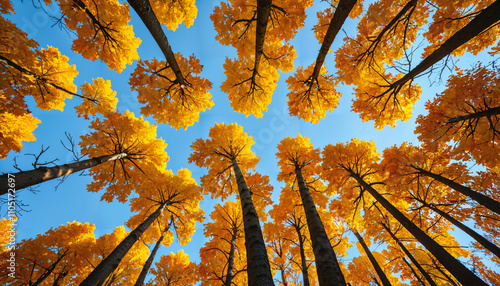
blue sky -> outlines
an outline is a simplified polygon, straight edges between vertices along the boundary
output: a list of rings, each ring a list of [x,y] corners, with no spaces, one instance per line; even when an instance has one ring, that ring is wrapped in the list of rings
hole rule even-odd
[[[194,53],[204,67],[201,76],[209,79],[212,83],[213,107],[200,115],[200,120],[186,130],[176,130],[164,124],[158,124],[158,136],[163,138],[169,146],[165,149],[170,157],[167,167],[175,172],[181,168],[190,168],[196,180],[207,171],[188,163],[191,142],[199,138],[207,138],[209,129],[215,122],[238,123],[257,143],[252,149],[261,159],[255,170],[269,176],[278,198],[282,183],[277,181],[276,147],[281,139],[287,136],[295,137],[299,133],[310,138],[315,147],[321,148],[330,143],[345,142],[355,137],[366,140],[373,140],[380,152],[386,147],[406,141],[416,142],[414,131],[416,115],[425,113],[424,103],[445,87],[443,83],[429,87],[429,81],[425,76],[416,81],[424,87],[421,99],[416,105],[412,119],[406,123],[400,123],[393,129],[387,127],[382,130],[374,130],[372,122],[362,122],[358,114],[351,112],[352,87],[340,86],[339,90],[343,95],[338,108],[317,124],[306,123],[298,118],[289,116],[286,107],[286,79],[289,74],[282,74],[270,105],[262,118],[247,117],[231,109],[227,95],[221,92],[219,87],[225,79],[222,65],[226,57],[236,57],[235,48],[223,46],[214,39],[216,34],[209,16],[219,1],[197,1],[198,15],[193,26],[187,29],[182,25],[174,32],[165,31],[174,52],[181,52],[185,57]],[[35,188],[39,191],[36,195],[26,191],[18,192],[18,198],[28,205],[29,212],[23,213],[19,220],[18,239],[29,238],[71,221],[88,222],[96,225],[96,236],[111,232],[116,226],[124,224],[131,215],[127,204],[100,202],[100,194],[86,193],[86,186],[91,177],[73,174],[55,191],[56,182],[46,182]],[[40,43],[40,47],[55,46],[70,58],[69,62],[76,65],[79,74],[75,82],[78,86],[97,77],[111,80],[113,89],[117,91],[119,101],[118,109],[123,112],[128,109],[139,116],[140,106],[128,84],[129,77],[137,63],[127,67],[121,74],[108,70],[106,65],[99,61],[92,62],[71,51],[71,41],[68,33],[53,24],[43,11],[34,9],[30,1],[14,1],[16,14],[7,17]],[[67,131],[76,139],[90,131],[87,127],[90,122],[77,117],[73,107],[81,103],[79,98],[67,99],[64,111],[42,111],[36,108],[32,100],[28,100],[33,114],[43,122],[35,129],[36,142],[25,142],[21,154],[11,152],[8,158],[0,161],[0,172],[16,171],[12,168],[14,156],[24,170],[30,169],[30,156],[22,155],[28,153],[38,153],[42,145],[50,148],[46,155],[47,160],[59,158],[58,164],[68,163],[72,157],[62,147],[59,140],[64,140]],[[316,21],[316,12],[327,7],[327,2],[315,1],[315,6],[307,10],[306,27],[302,28],[292,42],[297,52],[295,66],[308,66],[314,62],[320,47],[311,29]],[[136,14],[132,9],[131,14],[135,35],[143,40],[138,52],[142,59],[163,58],[160,50]],[[205,241],[201,225],[191,243],[184,248],[192,260],[199,262],[198,251]],[[356,21],[349,18],[332,47],[334,51],[341,45],[344,34],[355,36]],[[458,66],[468,68],[474,62],[491,60],[483,53],[476,57],[467,55],[459,59]],[[216,202],[207,196],[203,204],[207,217]],[[330,73],[335,72],[333,52],[326,58],[326,65]],[[180,248],[174,245],[169,248],[161,247],[160,254],[175,252]],[[148,117],[148,122],[155,123],[154,119]]]

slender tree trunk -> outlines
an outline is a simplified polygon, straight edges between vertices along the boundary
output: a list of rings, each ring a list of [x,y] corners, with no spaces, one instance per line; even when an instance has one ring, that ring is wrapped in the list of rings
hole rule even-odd
[[[383,223],[380,224],[384,227],[384,228],[396,242],[398,244],[405,254],[421,273],[431,286],[438,286],[430,276],[428,272],[424,270],[422,266],[420,264],[411,253],[399,239],[390,229],[388,226]]]
[[[438,260],[458,281],[464,285],[476,286],[481,285],[487,286],[487,284],[466,267],[423,231],[411,221],[407,217],[388,201],[372,187],[367,183],[357,174],[350,172],[351,176],[358,181],[359,184],[367,191],[397,220],[428,250],[435,256]]]
[[[353,232],[356,237],[363,248],[370,261],[381,281],[383,286],[392,286],[392,285],[373,255],[362,237],[358,232],[354,230]]]
[[[307,262],[304,249],[304,240],[299,226],[298,225],[294,225],[295,228],[298,236],[299,244],[299,249],[301,260],[301,270],[303,278],[303,282],[304,286],[310,286],[310,283],[308,275],[308,269]]]
[[[500,107],[495,107],[493,108],[489,108],[485,110],[461,116],[454,117],[449,119],[447,123],[457,123],[463,121],[474,119],[477,119],[483,117],[489,117],[497,115],[500,115]]]
[[[255,53],[254,72],[253,70],[254,77],[258,72],[259,67],[260,63],[260,60],[263,54],[263,50],[267,28],[268,21],[270,16],[272,4],[272,0],[257,0],[257,13],[256,36]]]
[[[24,74],[32,76],[38,81],[51,86],[66,93],[79,97],[85,100],[88,100],[94,103],[98,102],[94,99],[87,97],[81,95],[70,91],[67,89],[61,86],[50,81],[42,75],[40,75],[25,68],[21,66],[9,59],[4,57],[5,56],[0,55],[0,59],[15,69]]]
[[[177,83],[181,85],[185,85],[185,80],[176,60],[173,52],[166,36],[162,29],[162,27],[153,11],[151,6],[149,0],[126,0],[130,5],[136,12],[139,16],[153,37],[163,53],[167,61],[169,66],[175,74]]]
[[[296,167],[295,172],[304,209],[311,239],[316,264],[318,279],[320,286],[339,285],[345,286],[346,284],[345,279],[341,271],[334,251],[315,206],[315,204],[309,192],[308,187],[302,175],[300,168]]]
[[[453,35],[414,68],[400,79],[391,84],[391,88],[395,88],[399,86],[403,86],[407,82],[411,80],[416,76],[423,72],[433,65],[476,36],[489,29],[493,25],[500,20],[500,1],[495,1],[475,17],[464,27]]]
[[[138,226],[101,262],[87,277],[79,286],[94,286],[101,285],[112,272],[116,269],[123,258],[132,247],[137,241],[140,237],[148,228],[161,214],[167,205],[167,201],[159,206],[155,212],[150,215],[147,219]]]
[[[251,286],[273,286],[274,284],[266,249],[258,216],[253,203],[250,192],[247,186],[243,175],[235,158],[232,162],[238,187],[243,216],[245,239],[245,245],[247,253],[247,263],[248,285]]]
[[[466,233],[477,241],[477,242],[490,251],[495,255],[500,258],[500,247],[493,243],[489,241],[483,236],[478,233],[453,217],[435,206],[422,202],[424,206],[434,211],[443,217],[457,227]]]
[[[469,197],[490,210],[500,215],[500,202],[497,201],[468,187],[464,186],[442,176],[428,171],[416,166],[410,166],[419,172],[419,174],[427,176],[434,179],[439,182],[443,184],[448,186],[456,191],[461,193],[464,195]]]
[[[340,0],[330,23],[315,63],[315,65],[311,79],[311,84],[317,79],[322,66],[330,48],[333,42],[353,7],[356,4],[357,0]]]
[[[93,167],[106,162],[118,160],[126,157],[127,153],[121,153],[119,154],[115,154],[102,156],[68,164],[60,165],[52,167],[40,167],[36,169],[27,171],[23,171],[9,175],[15,179],[15,189],[18,190],[44,182],[64,176]],[[3,195],[7,193],[9,188],[8,182],[9,174],[0,175],[0,195]]]
[[[29,285],[31,286],[37,286],[41,283],[48,277],[52,274],[58,264],[67,254],[69,250],[66,250],[65,252],[58,256],[58,259],[47,268],[46,268],[44,273],[32,284]]]
[[[284,270],[283,266],[280,270],[282,282],[283,286],[288,286],[288,282],[286,280],[285,268]]]
[[[357,56],[356,61],[359,63],[366,57],[370,54],[373,54],[378,45],[381,41],[384,36],[397,27],[397,26],[408,13],[411,15],[416,7],[418,0],[410,0],[400,11],[380,32],[374,40],[370,40],[371,42],[370,46],[364,52]]]
[[[401,257],[403,261],[409,268],[413,274],[417,279],[419,282],[421,286],[425,286],[425,284],[418,274],[417,274],[415,270],[407,260],[403,257]]]
[[[231,286],[234,275],[234,257],[236,245],[235,246],[236,238],[236,230],[232,229],[235,231],[232,235],[230,245],[230,251],[228,259],[228,268],[226,274],[226,280],[224,284],[226,286]]]
[[[138,278],[134,286],[142,286],[148,273],[153,261],[160,246],[167,232],[171,225],[172,221],[170,221],[170,223],[165,228],[162,233],[162,234],[156,243],[152,251],[144,265]]]

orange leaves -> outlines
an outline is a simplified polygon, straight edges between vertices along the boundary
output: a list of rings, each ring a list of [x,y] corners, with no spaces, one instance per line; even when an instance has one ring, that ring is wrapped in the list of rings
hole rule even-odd
[[[298,136],[294,138],[287,137],[282,140],[278,146],[278,151],[275,156],[279,159],[278,165],[280,166],[280,172],[278,175],[278,180],[283,181],[291,185],[294,185],[295,179],[295,170],[300,169],[304,178],[307,180],[315,176],[319,175],[320,152],[320,149],[314,149],[308,138],[298,134]]]
[[[428,32],[423,34],[431,44],[425,50],[423,57],[430,55],[435,50],[439,47],[454,34],[469,23],[481,11],[494,2],[493,0],[489,0],[473,1],[469,0],[458,3],[451,5],[449,1],[443,0],[433,0],[435,6],[440,8],[435,11],[433,18],[433,22],[429,27]],[[496,25],[472,39],[453,52],[453,55],[460,56],[466,51],[476,55],[483,50],[498,41],[498,35],[500,28]]]
[[[161,24],[166,26],[170,30],[175,31],[180,23],[184,23],[188,29],[193,23],[196,17],[197,13],[197,8],[195,4],[195,0],[151,0],[150,3],[156,16]]]
[[[12,149],[19,153],[23,145],[22,146],[22,141],[37,141],[33,133],[33,132],[41,121],[29,114],[17,115],[1,110],[3,106],[5,97],[1,97],[2,93],[0,91],[0,142],[3,142],[0,146],[0,159],[5,158]]]
[[[243,127],[234,123],[227,125],[223,123],[219,124],[217,123],[210,128],[209,135],[210,139],[198,139],[192,143],[191,147],[193,151],[188,159],[189,163],[194,163],[199,167],[204,167],[208,168],[208,174],[201,178],[202,184],[206,193],[211,193],[213,198],[222,197],[223,201],[237,189],[234,179],[234,175],[231,170],[233,160],[236,160],[244,175],[250,169],[254,169],[259,159],[251,150],[251,146],[254,144],[253,137],[249,136],[243,131]]]
[[[125,153],[124,157],[118,161],[108,163],[97,166],[90,169],[90,173],[93,177],[94,181],[88,185],[88,191],[97,192],[107,186],[107,191],[104,193],[102,198],[109,202],[116,198],[121,202],[124,202],[135,187],[134,185],[129,183],[130,178],[137,182],[143,179],[147,179],[146,175],[150,169],[162,170],[166,168],[166,163],[169,158],[164,150],[167,147],[163,140],[156,138],[156,126],[150,124],[141,117],[137,119],[132,112],[127,111],[123,114],[117,113],[110,113],[106,115],[104,121],[97,118],[93,120],[90,127],[94,132],[82,136],[79,144],[82,148],[82,153],[86,154],[92,158],[107,155]]]
[[[497,145],[500,141],[498,111],[494,111],[500,107],[500,89],[500,78],[497,70],[491,69],[482,66],[478,66],[474,68],[450,77],[447,84],[447,89],[442,93],[437,95],[433,101],[426,104],[426,109],[430,112],[425,116],[420,115],[417,119],[416,133],[419,134],[419,139],[432,149],[436,147],[436,142],[444,143],[453,141],[457,143],[454,150],[456,154],[465,152],[470,155],[479,163],[489,167],[497,166],[500,159]]]
[[[267,110],[267,106],[271,103],[272,94],[276,87],[279,76],[278,70],[285,72],[293,70],[293,61],[296,56],[293,47],[285,43],[293,38],[298,28],[304,26],[305,14],[304,10],[312,4],[311,0],[297,1],[275,1],[266,5],[255,0],[250,3],[242,1],[232,1],[228,4],[223,2],[215,8],[211,18],[218,33],[216,39],[224,45],[231,45],[237,49],[238,59],[234,60],[227,58],[224,67],[227,79],[221,86],[221,90],[228,94],[234,111],[243,113],[248,117],[251,113],[258,118],[263,116],[262,112]]]
[[[137,49],[142,40],[135,38],[132,26],[127,23],[130,21],[129,8],[127,4],[122,5],[116,0],[80,0],[76,1],[68,0],[58,0],[61,9],[64,15],[65,22],[69,29],[74,31],[79,35],[77,39],[73,41],[72,50],[78,53],[81,53],[83,57],[92,60],[99,59],[108,65],[109,68],[114,70],[119,73],[124,69],[127,64],[132,64],[133,60],[139,60]]]
[[[159,262],[155,263],[157,269],[152,269],[151,272],[154,276],[153,280],[156,285],[183,286],[191,286],[196,284],[196,277],[194,274],[196,271],[196,264],[189,261],[189,257],[182,249],[175,253],[171,253],[167,256],[162,255]]]
[[[131,211],[139,212],[128,220],[127,225],[130,229],[134,229],[155,211],[160,204],[167,202],[166,208],[162,213],[155,224],[148,228],[141,238],[147,243],[151,243],[159,238],[165,227],[171,225],[162,244],[168,247],[173,241],[173,229],[180,245],[186,245],[190,240],[195,231],[195,226],[197,222],[202,222],[204,218],[204,212],[199,205],[201,200],[203,200],[201,188],[197,186],[196,182],[191,176],[191,172],[187,169],[180,169],[175,176],[172,171],[152,171],[147,174],[149,180],[142,182],[141,185],[136,187],[136,191],[140,196],[130,200]]]
[[[287,95],[288,98],[287,103],[289,107],[290,114],[312,123],[317,123],[321,119],[325,117],[326,112],[330,112],[337,107],[339,99],[342,94],[337,92],[335,88],[336,84],[334,78],[327,74],[326,68],[322,66],[317,79],[313,79],[311,75],[313,74],[314,65],[311,65],[305,69],[301,67],[298,68],[295,74],[287,79],[288,87],[290,91]]]
[[[81,92],[84,97],[94,100],[95,102],[88,100],[84,100],[80,105],[75,107],[76,110],[79,116],[83,116],[87,120],[89,115],[95,116],[98,113],[104,115],[115,111],[118,100],[116,97],[116,92],[111,89],[111,84],[110,80],[105,80],[101,78],[98,78],[93,80],[91,84],[87,83],[83,84],[81,88]]]
[[[196,75],[201,73],[202,67],[199,61],[192,55],[187,59],[177,52],[176,57],[180,69],[183,73],[185,81],[185,85],[181,85],[176,81],[176,77],[172,69],[163,61],[158,61],[156,58],[151,61],[141,61],[132,75],[131,74],[130,82],[132,89],[138,91],[138,98],[139,102],[146,105],[141,108],[142,113],[147,116],[151,115],[161,123],[167,123],[176,129],[181,128],[185,129],[199,120],[199,113],[211,108],[213,106],[212,95],[207,91],[211,89],[211,82]]]
[[[377,171],[377,164],[380,154],[376,152],[376,148],[373,141],[368,142],[359,140],[356,137],[346,144],[340,143],[334,145],[330,144],[325,147],[322,153],[323,157],[323,161],[322,165],[323,171],[323,178],[329,182],[331,187],[335,189],[343,188],[348,190],[351,183],[357,184],[349,179],[350,174],[352,173],[361,175],[362,177],[375,175]]]
[[[279,77],[278,70],[273,68],[264,61],[260,64],[260,68],[258,72],[254,72],[254,62],[253,58],[245,58],[242,60],[232,60],[227,58],[224,64],[224,68],[227,79],[221,86],[221,90],[229,95],[231,106],[236,112],[244,113],[247,117],[251,114],[260,119],[263,115],[262,111],[267,111],[267,107],[271,102],[272,98],[272,94],[277,85]]]

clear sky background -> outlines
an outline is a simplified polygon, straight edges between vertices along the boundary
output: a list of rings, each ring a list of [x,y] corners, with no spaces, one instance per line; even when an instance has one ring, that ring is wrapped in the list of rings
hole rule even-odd
[[[226,57],[236,57],[236,49],[224,46],[215,40],[216,33],[209,17],[218,1],[198,0],[198,15],[193,25],[187,30],[183,24],[174,32],[164,29],[174,52],[180,52],[186,57],[194,53],[204,67],[201,76],[209,79],[212,83],[213,107],[200,115],[200,121],[185,130],[176,130],[165,124],[158,124],[158,136],[163,138],[168,145],[166,150],[171,159],[166,165],[176,173],[179,168],[189,168],[197,181],[207,171],[188,163],[191,142],[199,138],[208,138],[208,130],[215,122],[238,123],[257,143],[251,148],[261,159],[255,170],[269,176],[277,199],[283,183],[277,181],[278,167],[275,155],[279,141],[287,136],[294,137],[299,133],[310,138],[313,146],[321,148],[330,143],[346,142],[355,137],[364,140],[374,140],[379,152],[387,147],[407,141],[417,142],[414,132],[416,115],[426,113],[424,107],[425,102],[444,89],[444,83],[429,84],[436,78],[421,77],[417,81],[423,88],[421,99],[416,105],[413,116],[408,122],[401,122],[394,128],[374,129],[372,122],[362,122],[358,114],[351,112],[352,86],[340,86],[338,90],[343,93],[338,107],[317,124],[310,124],[289,115],[286,108],[287,90],[286,79],[291,73],[281,75],[271,103],[261,119],[233,112],[227,97],[219,88],[225,78],[223,64]],[[85,188],[92,178],[73,174],[55,190],[56,182],[46,182],[35,188],[39,192],[35,194],[28,191],[18,191],[18,198],[28,205],[19,220],[18,239],[27,239],[71,221],[88,222],[96,226],[96,237],[112,232],[116,226],[123,225],[131,215],[128,204],[100,202],[100,194],[88,193]],[[128,81],[138,62],[127,67],[121,74],[108,70],[107,66],[98,60],[94,62],[85,59],[71,51],[71,35],[57,26],[42,10],[34,8],[31,1],[13,1],[16,14],[6,16],[38,42],[41,47],[56,46],[68,57],[70,64],[75,64],[79,74],[74,83],[78,86],[99,77],[110,80],[119,100],[118,109],[122,112],[129,110],[139,116],[141,107],[136,98],[137,94],[131,91]],[[57,165],[71,162],[72,155],[63,149],[59,141],[65,139],[65,132],[69,133],[79,142],[79,136],[87,133],[90,122],[77,117],[73,107],[81,103],[81,99],[66,100],[66,106],[63,112],[55,111],[40,111],[29,98],[30,111],[42,122],[35,131],[37,142],[26,142],[20,154],[11,152],[8,158],[0,161],[0,172],[15,172],[13,161],[15,156],[22,170],[29,170],[33,158],[25,153],[37,154],[42,146],[51,148],[43,158],[47,160],[58,159]],[[316,12],[329,7],[327,2],[315,1],[315,5],[307,10],[306,26],[300,30],[292,42],[297,52],[295,66],[308,66],[314,62],[320,47],[311,28],[317,21]],[[165,59],[159,48],[135,12],[131,9],[131,22],[135,33],[142,41],[138,51],[141,59]],[[185,249],[192,261],[199,262],[198,250],[206,242],[201,224],[190,244]],[[345,35],[355,37],[357,20],[348,19],[332,46],[334,52],[340,46]],[[466,55],[458,59],[457,65],[465,69],[478,62],[487,62],[492,59],[484,52],[478,56]],[[207,218],[216,201],[207,196],[200,206],[204,207]],[[325,63],[329,72],[334,73],[334,53],[327,55]],[[174,244],[171,248],[161,247],[158,255],[177,251],[180,247]],[[156,123],[154,119],[148,118],[149,123]],[[450,74],[445,70],[444,79]],[[2,209],[3,216],[7,209]],[[46,8],[53,11],[57,8]]]

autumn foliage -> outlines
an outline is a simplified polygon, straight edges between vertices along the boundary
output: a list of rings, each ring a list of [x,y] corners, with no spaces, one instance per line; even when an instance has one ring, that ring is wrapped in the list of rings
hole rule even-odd
[[[0,0],[0,158],[15,162],[0,175],[0,208],[10,215],[0,221],[0,283],[6,285],[102,285],[237,286],[424,285],[500,285],[500,80],[498,64],[500,24],[500,1],[390,0],[344,0],[324,1],[302,0],[225,0],[219,3],[197,3],[193,0],[35,0],[21,3]],[[104,231],[102,222],[70,222],[42,230],[22,221],[32,198],[38,191],[30,187],[58,178],[79,172],[82,176],[63,191],[71,194],[86,184],[87,198],[98,195],[110,207],[99,220],[118,219],[122,212],[113,210],[116,205],[127,203],[128,216]],[[51,132],[59,131],[57,111],[75,114],[72,123],[80,141],[63,145],[73,160],[43,162],[44,146],[32,163],[14,156],[11,152],[31,151],[37,127],[52,121]],[[310,125],[320,123],[355,126],[339,117],[331,121],[329,113],[343,105],[341,98],[351,97],[350,110],[380,133],[357,134],[340,143],[336,125],[318,131]],[[24,24],[28,4],[50,24],[68,34],[67,46],[52,47],[53,39],[39,37]],[[218,46],[201,42],[196,53],[186,52],[190,39],[186,29],[197,25],[198,18],[213,24],[199,30],[212,36]],[[31,211],[43,225],[61,206],[46,204]],[[414,119],[416,139],[399,137],[384,127],[408,127]],[[100,60],[110,71],[92,75],[79,63]],[[64,203],[87,216],[100,215],[93,207],[69,200]],[[275,112],[265,121],[273,99],[287,108],[289,117]],[[166,153],[167,143],[189,150],[189,156],[175,149]],[[39,233],[29,238],[22,232],[28,228]],[[221,103],[240,115],[229,116]],[[234,55],[216,50],[227,45]],[[316,52],[298,50],[310,44]],[[8,271],[14,256],[15,275]],[[175,170],[166,169],[171,156]],[[138,29],[147,29],[148,34],[138,36]],[[203,8],[209,5],[213,10],[209,16]],[[57,120],[43,122],[47,114]],[[221,86],[212,92],[212,81]],[[307,33],[316,39],[308,43]],[[282,130],[276,120],[286,123]],[[60,193],[51,194],[55,202]],[[221,91],[229,100],[219,98]]]

